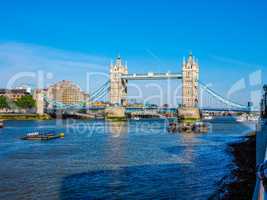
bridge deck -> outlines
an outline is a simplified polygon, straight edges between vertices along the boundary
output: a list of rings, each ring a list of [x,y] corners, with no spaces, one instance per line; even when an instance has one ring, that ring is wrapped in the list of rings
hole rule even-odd
[[[182,79],[182,74],[180,73],[148,73],[144,74],[125,74],[121,76],[122,79],[129,80],[154,80],[171,79]]]

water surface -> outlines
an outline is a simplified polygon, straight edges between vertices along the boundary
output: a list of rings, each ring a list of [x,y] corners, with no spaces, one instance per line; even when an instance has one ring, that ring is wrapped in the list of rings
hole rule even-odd
[[[225,151],[228,143],[238,141],[254,127],[254,125],[237,123],[230,119],[218,119],[211,122],[212,128],[210,132],[205,134],[195,134],[167,133],[165,120],[151,120],[131,121],[124,123],[115,123],[100,121],[12,121],[6,122],[6,127],[0,130],[0,199],[108,199],[207,199],[216,191],[218,182],[233,169],[232,157]],[[65,133],[65,138],[43,142],[37,141],[24,141],[19,139],[27,133],[36,130],[54,130]]]

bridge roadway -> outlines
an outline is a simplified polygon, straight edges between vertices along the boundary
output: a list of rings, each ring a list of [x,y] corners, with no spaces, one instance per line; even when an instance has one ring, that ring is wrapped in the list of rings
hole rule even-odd
[[[150,73],[139,74],[133,73],[135,74],[125,74],[121,75],[121,79],[128,80],[155,80],[172,79],[182,79],[182,74],[180,73],[156,73],[148,72]]]

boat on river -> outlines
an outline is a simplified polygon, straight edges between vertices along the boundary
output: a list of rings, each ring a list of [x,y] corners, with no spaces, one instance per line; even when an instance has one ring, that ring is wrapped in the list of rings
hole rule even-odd
[[[239,117],[237,117],[236,121],[239,122],[255,122],[259,121],[259,116],[250,114],[244,114],[240,115]]]
[[[209,131],[209,126],[208,124],[201,121],[198,121],[194,123],[192,127],[193,132],[206,133]]]
[[[31,132],[33,133],[29,133],[25,136],[20,139],[25,140],[48,140],[60,138],[64,138],[64,133],[55,134],[53,133],[47,133]]]
[[[207,113],[204,113],[202,117],[202,119],[206,121],[214,119],[213,118],[213,116]]]
[[[141,119],[138,117],[133,117],[132,120],[139,121]]]
[[[178,124],[175,122],[170,122],[167,129],[168,132],[172,132],[173,133],[178,131]]]
[[[203,120],[212,120],[213,118],[213,117],[209,115],[210,116],[203,116]]]
[[[197,121],[193,123],[180,122],[182,123],[174,122],[170,122],[168,128],[167,127],[168,132],[172,132],[172,133],[176,132],[187,133],[207,133],[209,130],[210,129],[209,124],[201,121]]]

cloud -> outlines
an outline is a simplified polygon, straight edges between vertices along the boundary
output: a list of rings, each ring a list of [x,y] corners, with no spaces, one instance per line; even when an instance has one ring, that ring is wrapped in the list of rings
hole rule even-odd
[[[227,65],[232,67],[234,66],[238,66],[244,68],[242,69],[247,68],[254,68],[255,66],[255,64],[248,63],[240,60],[231,58],[225,57],[214,55],[210,55],[210,57],[220,63],[222,63],[227,64]]]
[[[65,79],[69,79],[79,83],[82,83],[81,78],[83,75],[85,80],[85,76],[86,72],[107,72],[109,68],[108,69],[110,59],[108,58],[80,53],[67,51],[48,47],[23,43],[9,42],[7,43],[0,43],[0,71],[1,77],[0,86],[5,87],[9,79],[16,74],[22,72],[35,72],[41,70],[48,73],[52,73],[57,80]]]

